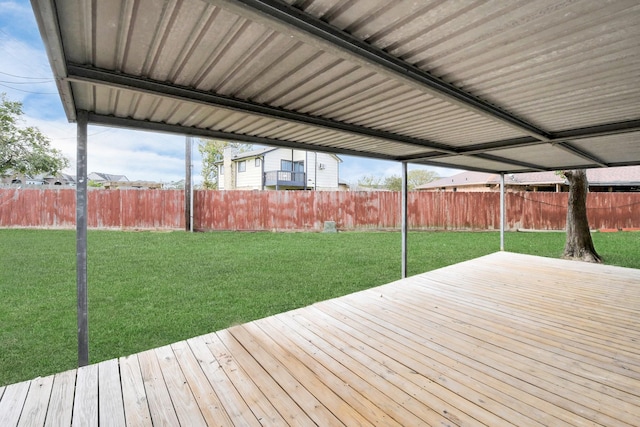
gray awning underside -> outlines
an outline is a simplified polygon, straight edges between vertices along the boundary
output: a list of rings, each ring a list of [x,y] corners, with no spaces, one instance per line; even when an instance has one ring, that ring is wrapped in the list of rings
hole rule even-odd
[[[270,0],[31,0],[69,121],[75,121],[77,111],[88,111],[90,123],[194,135],[482,171],[515,172],[640,164],[640,3],[636,0],[620,1],[488,1],[290,0],[286,2]]]

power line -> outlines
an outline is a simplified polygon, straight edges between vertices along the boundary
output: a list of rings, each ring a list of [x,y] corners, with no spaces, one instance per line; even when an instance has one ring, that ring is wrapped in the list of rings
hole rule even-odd
[[[59,93],[55,92],[37,92],[24,90],[20,89],[4,84],[0,83],[0,87],[1,86],[14,90],[27,93],[42,95],[56,95]]]
[[[5,31],[0,27],[0,32],[6,36],[5,40],[15,43],[19,45],[25,45],[30,48],[34,47],[27,43],[23,40],[18,39]],[[14,57],[15,59],[24,64],[24,58],[17,56],[11,49],[6,49],[6,45],[0,45],[0,47],[4,47],[7,54]],[[50,70],[41,63],[37,62],[34,64],[27,64],[31,70],[35,66],[42,69],[45,73],[49,74]]]
[[[103,130],[93,133],[86,135],[89,137],[113,131],[115,129],[106,129],[104,130]],[[52,139],[61,140],[67,140],[76,139],[77,137],[78,136],[74,136],[70,137],[57,137]],[[61,130],[63,129],[57,128]]]
[[[55,80],[49,77],[32,77],[17,75],[12,74],[0,71],[0,74],[12,77],[24,79],[35,80],[41,80],[52,81]]]
[[[0,80],[0,83],[15,84],[47,84],[54,81],[53,79],[47,79],[49,80],[37,81],[22,82],[10,81]]]

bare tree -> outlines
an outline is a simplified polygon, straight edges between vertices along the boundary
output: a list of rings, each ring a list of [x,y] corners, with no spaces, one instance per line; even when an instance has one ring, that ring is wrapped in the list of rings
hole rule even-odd
[[[576,170],[563,171],[564,176],[566,177],[569,183],[569,194],[566,227],[566,241],[563,256],[563,258],[580,260],[588,262],[601,263],[602,260],[595,250],[590,232],[587,215],[586,202],[588,190],[588,183],[585,169]]]

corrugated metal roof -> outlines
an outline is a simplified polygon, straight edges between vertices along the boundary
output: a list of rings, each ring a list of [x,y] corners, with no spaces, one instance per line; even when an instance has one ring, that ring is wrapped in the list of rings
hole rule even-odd
[[[90,122],[236,140],[477,170],[506,172],[640,164],[640,3],[634,0],[619,0],[611,2],[542,0],[473,2],[360,0],[207,0],[32,0],[69,121],[74,121],[78,110],[88,111]]]

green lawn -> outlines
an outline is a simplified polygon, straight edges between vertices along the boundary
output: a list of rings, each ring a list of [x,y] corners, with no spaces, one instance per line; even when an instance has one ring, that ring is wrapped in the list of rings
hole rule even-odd
[[[400,274],[400,235],[396,232],[341,233],[337,234],[301,233],[211,233],[89,231],[88,259],[90,359],[92,363],[137,352],[334,297],[397,280]],[[66,370],[76,367],[75,233],[71,231],[1,229],[0,237],[0,385]],[[409,235],[409,275],[416,274],[499,250],[499,235],[495,232],[416,232]],[[595,233],[595,246],[608,264],[640,268],[640,233]],[[564,233],[506,233],[506,250],[552,257],[560,256],[564,242]]]

